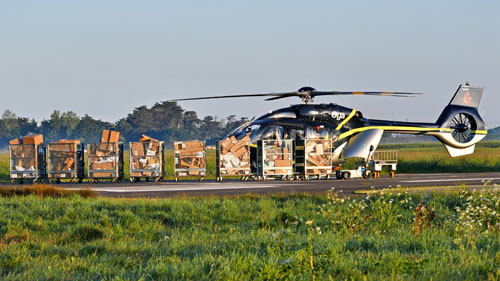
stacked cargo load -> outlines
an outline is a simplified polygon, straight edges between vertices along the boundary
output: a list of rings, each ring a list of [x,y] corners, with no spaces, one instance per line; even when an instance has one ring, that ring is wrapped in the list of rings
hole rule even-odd
[[[103,131],[100,143],[92,143],[88,144],[88,174],[89,182],[96,182],[101,178],[108,178],[112,180],[112,182],[120,182],[123,178],[124,174],[123,170],[124,166],[123,157],[123,144],[119,142],[119,132],[107,130],[103,130]]]
[[[216,179],[221,181],[223,176],[242,176],[241,180],[246,180],[250,174],[250,133],[249,133],[239,140],[232,136],[230,138],[226,138],[217,142],[216,151]]]
[[[279,176],[283,179],[290,179],[293,173],[293,161],[292,163],[293,155],[293,140],[285,139],[281,140],[259,140],[257,143],[258,152],[257,157],[257,172],[260,179],[265,179],[268,177],[274,177]]]
[[[130,182],[139,182],[141,177],[148,181],[152,179],[156,182],[163,180],[165,173],[164,168],[165,164],[164,155],[164,142],[142,135],[142,136],[139,142],[130,142]]]
[[[60,140],[56,143],[49,143],[47,146],[47,163],[49,179],[59,184],[61,179],[70,179],[70,182],[78,181],[80,184],[85,176],[84,167],[84,145],[77,140]]]
[[[319,179],[322,177],[328,178],[332,173],[332,141],[328,139],[305,139],[305,140],[296,140],[296,157],[295,172],[297,176],[303,176],[306,180],[311,176],[315,176]]]
[[[203,180],[206,174],[206,159],[205,142],[203,141],[195,140],[191,141],[174,142],[174,163],[175,181],[178,181],[178,177],[193,176],[198,176],[201,182]]]
[[[46,161],[45,148],[43,142],[43,135],[39,134],[32,135],[29,135],[21,138],[17,138],[10,141],[9,149],[10,165],[10,180],[12,185],[17,181],[22,184],[26,180],[32,180],[33,183],[47,179]]]

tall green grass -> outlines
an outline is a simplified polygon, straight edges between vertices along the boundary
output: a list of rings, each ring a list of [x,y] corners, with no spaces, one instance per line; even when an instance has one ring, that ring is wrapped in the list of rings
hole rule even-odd
[[[0,280],[305,280],[498,280],[500,276],[500,237],[498,228],[486,227],[486,219],[471,213],[462,219],[467,206],[474,208],[478,204],[487,204],[490,212],[500,213],[500,208],[493,203],[500,199],[498,192],[487,196],[472,195],[473,200],[466,199],[458,193],[446,194],[414,194],[372,195],[366,199],[354,199],[296,194],[292,195],[248,196],[220,198],[185,198],[158,200],[137,199],[131,200],[98,198],[86,199],[79,196],[60,198],[39,198],[35,196],[0,198]],[[474,232],[465,232],[456,226],[473,220],[483,222],[482,226],[475,225]],[[492,216],[491,226],[498,222],[498,216]],[[495,198],[489,204],[483,198]]]

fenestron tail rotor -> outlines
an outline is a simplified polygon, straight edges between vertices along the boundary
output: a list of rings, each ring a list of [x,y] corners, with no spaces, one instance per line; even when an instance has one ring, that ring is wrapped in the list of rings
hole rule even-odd
[[[169,101],[203,100],[208,99],[237,98],[246,97],[271,97],[266,99],[266,101],[275,100],[291,97],[299,97],[307,104],[311,103],[316,96],[348,95],[355,95],[378,96],[407,97],[414,97],[420,93],[392,92],[372,92],[374,91],[357,92],[349,91],[351,92],[339,91],[318,91],[311,87],[303,87],[298,90],[299,91],[293,92],[276,93],[256,94],[232,95],[218,96],[202,97],[194,98],[174,99]]]
[[[453,138],[459,143],[465,143],[469,142],[472,138],[472,134],[475,126],[474,119],[469,114],[463,113],[459,113],[452,118],[450,127]]]

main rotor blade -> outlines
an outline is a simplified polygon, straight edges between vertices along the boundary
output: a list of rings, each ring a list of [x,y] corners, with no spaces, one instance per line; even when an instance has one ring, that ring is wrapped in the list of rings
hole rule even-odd
[[[313,91],[311,94],[312,97],[316,96],[337,95],[358,95],[379,96],[383,96],[404,97],[415,97],[416,95],[420,95],[423,93],[418,93],[396,92],[367,92],[369,91],[361,92],[351,92],[329,91]]]
[[[192,98],[184,98],[168,100],[171,102],[180,101],[198,100],[215,99],[231,98],[252,97],[270,97],[266,101],[276,100],[291,97],[308,98],[313,98],[316,96],[341,95],[356,95],[379,96],[408,97],[414,97],[421,94],[421,93],[390,92],[353,92],[331,91],[318,91],[314,90],[312,91],[303,91],[276,93],[254,94],[233,95],[215,96],[202,97]]]
[[[258,97],[267,96],[278,97],[287,96],[285,97],[292,96],[296,96],[298,92],[290,92],[286,93],[276,93],[256,94],[251,94],[235,95],[215,96],[204,97],[190,98],[185,98],[169,100],[170,102],[177,101],[197,100],[214,99],[232,98],[249,97]]]

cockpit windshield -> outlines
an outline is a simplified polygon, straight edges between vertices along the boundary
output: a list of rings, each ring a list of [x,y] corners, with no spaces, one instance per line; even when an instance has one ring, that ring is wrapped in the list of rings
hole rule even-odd
[[[249,135],[252,139],[254,135],[258,133],[261,126],[260,124],[256,124],[251,122],[248,122],[239,127],[231,132],[229,135],[233,135],[237,140],[241,139],[247,135]]]

